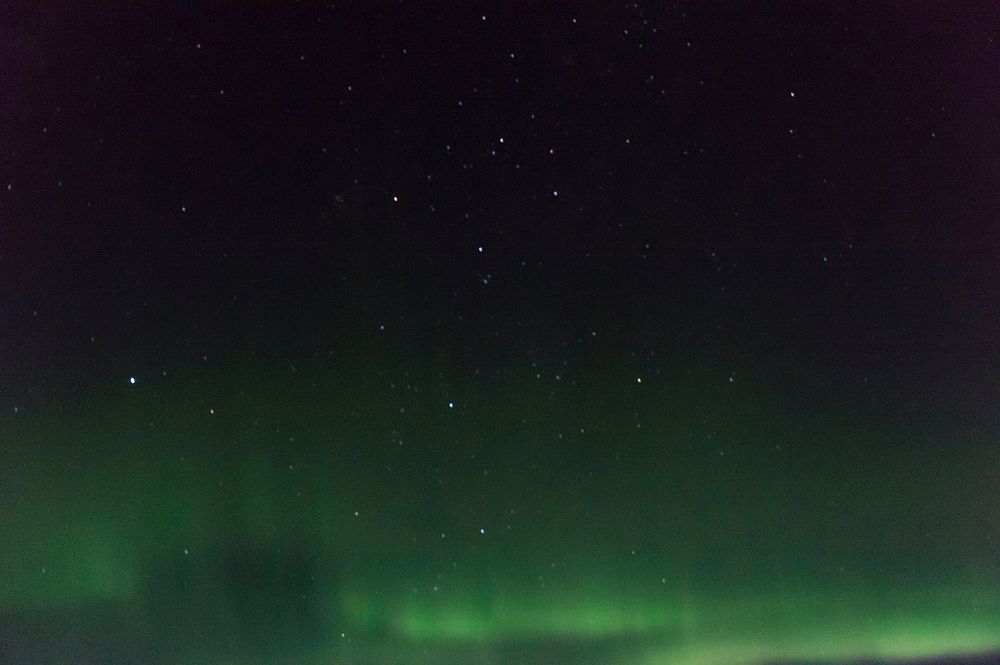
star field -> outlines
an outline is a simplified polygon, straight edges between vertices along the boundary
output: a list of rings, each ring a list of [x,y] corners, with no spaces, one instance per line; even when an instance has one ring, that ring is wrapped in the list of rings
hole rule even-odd
[[[996,509],[1000,284],[997,177],[1000,13],[986,5],[960,8],[877,5],[733,7],[638,2],[562,5],[296,2],[233,6],[8,8],[0,35],[0,461],[0,662],[18,663],[597,664],[673,665],[882,662],[992,663],[1000,649],[1000,513]]]

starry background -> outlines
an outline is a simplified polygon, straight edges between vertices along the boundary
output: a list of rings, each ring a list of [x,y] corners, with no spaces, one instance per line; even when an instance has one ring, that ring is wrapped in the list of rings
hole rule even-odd
[[[9,6],[0,18],[0,657],[4,663],[481,663],[705,664],[990,658],[1000,647],[1000,411],[1000,129],[1000,12],[992,4],[828,3],[264,3]]]

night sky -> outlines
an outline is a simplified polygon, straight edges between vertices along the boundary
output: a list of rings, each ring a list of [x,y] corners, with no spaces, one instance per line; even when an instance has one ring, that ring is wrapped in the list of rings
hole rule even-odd
[[[7,664],[698,665],[859,662],[996,662],[1000,641],[1000,9],[993,3],[528,3],[406,2],[25,3],[0,10],[0,662]]]

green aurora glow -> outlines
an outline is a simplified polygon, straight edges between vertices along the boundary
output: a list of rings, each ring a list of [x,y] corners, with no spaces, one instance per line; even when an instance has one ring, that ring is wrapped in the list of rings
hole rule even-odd
[[[404,433],[387,420],[358,417],[366,408],[336,378],[310,387],[315,399],[302,401],[293,386],[260,383],[253,393],[218,384],[208,394],[237,394],[215,413],[155,387],[108,393],[119,409],[87,410],[50,419],[31,414],[5,425],[5,439],[19,441],[3,470],[6,527],[0,537],[6,557],[0,573],[3,612],[26,629],[96,623],[118,650],[130,644],[182,644],[183,658],[283,663],[293,643],[296,662],[580,662],[582,648],[593,662],[704,663],[907,658],[1000,649],[1000,587],[990,548],[976,534],[997,519],[989,489],[998,461],[972,439],[947,451],[948,467],[932,454],[917,462],[867,455],[863,446],[844,446],[835,457],[794,462],[782,449],[794,444],[782,437],[730,446],[730,460],[674,427],[672,409],[660,410],[624,443],[598,425],[574,446],[613,450],[611,481],[592,480],[557,448],[540,451],[531,440],[549,438],[565,416],[557,400],[528,420],[501,417],[534,396],[494,391],[479,403],[463,402],[461,414],[436,407],[434,396],[407,403],[420,426]],[[483,445],[475,459],[451,454],[477,423],[492,418],[483,439],[510,441],[505,447]],[[642,401],[670,400],[669,390],[647,384]],[[837,419],[816,418],[828,437],[837,436]],[[655,464],[669,445],[671,467]],[[762,430],[755,418],[745,418],[745,428]],[[770,457],[743,454],[771,448]],[[422,460],[407,456],[420,445]]]

